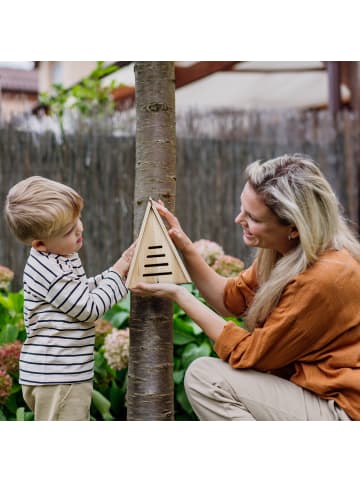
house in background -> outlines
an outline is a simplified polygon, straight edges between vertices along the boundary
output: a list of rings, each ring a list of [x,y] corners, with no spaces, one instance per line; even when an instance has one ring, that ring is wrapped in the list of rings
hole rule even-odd
[[[14,115],[30,111],[38,102],[39,80],[38,72],[36,62],[0,62],[0,118],[8,120]]]
[[[175,63],[176,95],[176,107],[179,111],[197,108],[206,110],[217,109],[320,109],[329,108],[333,113],[343,107],[356,109],[359,104],[359,62],[283,61],[180,61]],[[32,110],[37,104],[37,94],[44,91],[51,92],[52,83],[59,83],[67,87],[80,83],[96,66],[96,61],[39,61],[22,63],[33,64],[32,70],[9,69],[9,65],[2,68],[0,63],[0,80],[2,115],[7,117],[13,113]],[[116,64],[120,69],[102,80],[106,85],[113,79],[124,84],[115,90],[113,94],[119,110],[127,109],[134,106],[135,98],[134,62],[106,62],[106,64]]]
[[[38,97],[41,92],[45,91],[50,92],[52,84],[59,83],[67,87],[77,83],[96,67],[96,61],[87,62],[59,61],[0,61],[0,115],[3,119],[8,120],[13,116],[24,112],[29,113],[33,111],[39,105]]]
[[[61,84],[67,88],[81,81],[81,79],[87,76],[90,72],[96,68],[96,61],[38,61],[39,67],[38,86],[39,92],[51,92],[51,88],[52,84],[57,83]]]

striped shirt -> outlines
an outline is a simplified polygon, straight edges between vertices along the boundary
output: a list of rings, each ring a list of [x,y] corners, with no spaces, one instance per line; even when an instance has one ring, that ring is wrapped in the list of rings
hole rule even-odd
[[[79,255],[76,253],[69,257],[48,253],[40,252],[32,248],[24,270],[24,318],[27,336],[22,348],[19,367],[20,374],[19,383],[27,385],[66,384],[89,381],[93,380],[94,362],[95,321],[127,294],[127,290],[119,274],[111,268],[94,277],[87,279]]]

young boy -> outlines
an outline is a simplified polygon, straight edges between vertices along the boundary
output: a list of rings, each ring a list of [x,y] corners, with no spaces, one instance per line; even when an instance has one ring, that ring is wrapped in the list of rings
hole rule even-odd
[[[24,318],[27,335],[21,353],[19,371],[24,399],[33,412],[36,420],[89,420],[94,362],[95,321],[127,294],[124,282],[134,250],[134,244],[127,249],[111,268],[96,276],[87,279],[78,254],[83,242],[83,227],[80,217],[83,206],[83,198],[71,188],[60,183],[38,176],[34,176],[21,181],[11,188],[6,199],[5,216],[11,230],[19,240],[32,246],[24,271]]]

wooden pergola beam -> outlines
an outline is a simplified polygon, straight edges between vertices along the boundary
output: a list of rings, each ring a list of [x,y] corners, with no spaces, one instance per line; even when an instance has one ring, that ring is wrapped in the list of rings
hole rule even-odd
[[[135,99],[135,87],[126,85],[119,87],[115,88],[112,92],[112,97],[118,109],[121,110],[126,109],[133,106]]]
[[[356,67],[358,62],[333,62],[323,61],[324,66],[327,70],[328,74],[328,84],[329,88],[328,107],[332,113],[338,112],[341,107],[340,84],[343,83],[348,86],[351,92],[351,105],[353,108],[356,104],[359,111],[360,103],[360,97],[358,83],[359,74]],[[241,61],[200,61],[187,66],[175,65],[175,81],[176,89],[220,71],[232,71],[240,74],[246,72],[261,72],[250,69],[246,69],[240,70],[234,69],[234,65]],[[131,86],[124,86],[113,90],[113,98],[120,109],[125,109],[134,104],[135,98],[135,88]],[[275,72],[299,72],[299,69],[280,69]],[[301,72],[312,71],[320,71],[324,69],[316,68],[314,69],[301,69]],[[265,70],[260,73],[274,73],[274,70],[268,71]]]
[[[188,66],[175,66],[175,86],[178,88],[210,75],[219,71],[230,70],[239,61],[201,61]],[[119,107],[132,105],[135,99],[135,88],[131,86],[125,86],[114,89],[113,93],[113,98]]]
[[[227,70],[231,70],[232,68],[239,61],[200,61],[202,62],[197,62],[189,66],[175,66],[175,78],[176,88],[179,88],[183,86],[217,72]]]

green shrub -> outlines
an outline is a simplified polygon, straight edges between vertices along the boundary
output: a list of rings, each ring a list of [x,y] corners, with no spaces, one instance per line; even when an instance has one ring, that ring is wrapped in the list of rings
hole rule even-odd
[[[104,315],[102,319],[96,321],[95,328],[94,389],[91,407],[91,420],[126,420],[126,399],[129,332],[128,327],[130,312],[130,294]],[[23,316],[23,291],[9,292],[9,274],[4,267],[0,267],[6,285],[0,286],[0,420],[33,420],[33,413],[26,407],[19,384],[18,361],[21,346],[26,338]],[[197,419],[187,398],[184,388],[184,376],[187,368],[194,359],[204,356],[217,356],[213,349],[213,343],[202,330],[178,305],[174,303],[173,328],[174,359],[173,357],[174,404],[176,420],[193,420]],[[206,240],[199,240],[196,245],[204,259],[210,258],[209,264],[221,274],[235,276],[244,266],[240,260],[224,255],[221,247]],[[206,304],[195,285],[184,285],[197,299]],[[240,325],[242,321],[235,318],[227,318]]]
[[[18,382],[19,378],[18,365],[18,360],[21,347],[26,335],[23,318],[23,294],[22,290],[17,292],[9,292],[1,289],[0,294],[0,390],[3,396],[0,395],[0,420],[33,420],[33,413],[27,408],[22,396],[21,387]],[[10,387],[6,382],[11,379]]]
[[[213,349],[213,345],[211,341],[203,331],[178,305],[174,303],[173,330],[174,356],[173,362],[174,398],[175,420],[193,420],[197,419],[187,398],[184,388],[184,377],[186,369],[192,361],[201,356],[217,356]],[[104,344],[96,348],[95,377],[94,388],[105,396],[111,402],[110,411],[116,419],[126,419],[126,409],[125,404],[127,369],[115,370],[110,368],[106,360]],[[117,329],[123,330],[127,328],[130,314],[130,294],[129,296],[113,307],[104,317],[111,325]],[[194,296],[204,303],[205,302],[194,285],[185,285]],[[93,402],[92,411],[94,418],[99,414]],[[240,325],[242,321],[235,318],[227,318]],[[102,330],[104,330],[104,321],[101,321]],[[108,333],[112,330],[109,326]]]

